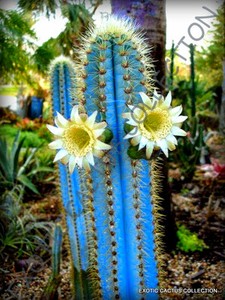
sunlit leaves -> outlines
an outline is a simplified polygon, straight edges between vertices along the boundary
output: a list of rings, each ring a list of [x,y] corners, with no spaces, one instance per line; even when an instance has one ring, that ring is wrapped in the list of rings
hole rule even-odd
[[[0,76],[4,82],[19,82],[29,77],[28,71],[29,67],[29,54],[27,50],[28,46],[32,44],[29,40],[29,38],[35,38],[35,33],[30,29],[33,23],[29,15],[15,11],[7,11],[0,9],[0,42],[1,46],[0,51]]]
[[[46,13],[47,17],[49,17],[51,13],[54,14],[55,14],[57,7],[58,7],[57,4],[58,1],[50,0],[36,0],[32,1],[23,0],[19,0],[18,3],[19,7],[25,11],[32,12],[33,12],[36,14],[42,13]]]

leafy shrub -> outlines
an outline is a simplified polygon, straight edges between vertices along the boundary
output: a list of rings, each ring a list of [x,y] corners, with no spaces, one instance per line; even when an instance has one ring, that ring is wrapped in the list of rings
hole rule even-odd
[[[46,124],[42,124],[38,130],[37,133],[39,137],[39,138],[43,139],[48,142],[50,143],[52,139],[52,136],[50,131],[48,130],[46,130]]]
[[[8,142],[4,138],[0,138],[0,178],[1,184],[3,191],[11,189],[16,185],[20,185],[27,188],[33,192],[38,194],[38,191],[36,187],[32,182],[37,174],[43,176],[43,173],[48,173],[53,172],[53,168],[46,166],[53,162],[49,152],[44,153],[45,160],[42,156],[42,161],[35,157],[35,156],[39,148],[22,148],[24,143],[24,138],[20,140],[20,132],[18,132],[15,138],[11,147]],[[36,177],[36,181],[38,181],[38,177]],[[41,157],[39,153],[39,158]]]
[[[184,125],[184,129],[187,133],[187,137],[183,139],[178,139],[178,145],[177,150],[171,153],[171,157],[170,159],[178,164],[181,170],[181,173],[185,180],[190,181],[194,174],[196,169],[196,165],[200,164],[201,154],[205,146],[203,126],[199,123],[197,117],[193,117],[191,121],[186,122]]]
[[[209,247],[204,243],[204,241],[198,238],[196,233],[194,233],[187,229],[184,225],[181,225],[179,226],[178,227],[177,235],[178,239],[177,248],[185,252],[204,251],[202,250]]]
[[[15,185],[21,185],[28,188],[35,193],[38,193],[37,189],[29,179],[29,175],[26,171],[29,166],[32,162],[34,155],[38,148],[29,149],[28,147],[23,155],[21,151],[24,142],[24,138],[20,140],[20,135],[19,131],[14,140],[11,149],[5,138],[4,140],[2,137],[0,140],[0,176],[2,184],[6,189],[11,189]]]
[[[20,135],[20,140],[24,139],[23,147],[39,147],[43,144],[47,144],[49,141],[44,138],[44,136],[42,137],[39,136],[38,131],[22,131]],[[6,138],[7,140],[8,141],[12,143],[12,142],[16,135],[18,131],[18,128],[11,125],[4,125],[0,127],[0,136]]]
[[[34,160],[34,162],[32,168],[30,168],[30,176],[32,176],[32,182],[38,185],[40,182],[42,186],[44,183],[53,182],[55,181],[55,176],[56,176],[53,162],[55,153],[54,154],[54,150],[49,149],[47,145],[44,145],[40,148],[39,148],[35,155]]]
[[[12,255],[17,258],[31,255],[37,253],[38,248],[40,251],[40,245],[42,245],[42,248],[46,250],[48,249],[48,243],[50,232],[51,224],[44,222],[37,222],[34,216],[30,214],[28,210],[22,210],[21,201],[22,203],[22,191],[16,186],[11,191],[7,190],[0,197],[0,212],[1,216],[0,223],[0,257],[3,259],[6,253]]]

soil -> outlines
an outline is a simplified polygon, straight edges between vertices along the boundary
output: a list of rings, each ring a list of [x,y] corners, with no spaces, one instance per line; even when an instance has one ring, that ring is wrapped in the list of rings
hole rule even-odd
[[[176,223],[185,225],[188,229],[197,234],[199,238],[203,240],[208,247],[201,252],[197,251],[187,253],[180,250],[176,249],[170,253],[165,253],[167,264],[165,267],[166,274],[164,283],[162,284],[163,288],[170,289],[162,291],[160,298],[165,299],[177,299],[181,300],[196,299],[214,299],[218,300],[225,299],[225,196],[224,190],[225,184],[225,177],[215,176],[213,172],[203,168],[198,168],[195,176],[191,183],[182,183],[178,169],[172,170],[171,168],[169,175],[171,180],[172,198],[172,204]],[[0,299],[9,300],[19,300],[44,299],[42,295],[43,291],[46,286],[51,273],[51,257],[50,252],[42,257],[38,255],[25,259],[26,268],[18,268],[18,261],[12,261],[9,256],[6,256],[0,267]],[[42,199],[35,199],[27,201],[26,205],[39,220],[54,221],[61,219],[61,208],[60,201],[55,188],[46,190],[46,196]],[[70,256],[67,250],[66,244],[64,244],[62,254],[61,277],[61,282],[58,291],[58,299],[62,299],[71,300],[72,296],[70,282]],[[215,156],[221,151],[219,156],[220,164],[225,162],[224,151],[214,145],[210,147],[215,151],[214,159],[219,159]],[[198,289],[202,289],[201,293],[197,293]]]

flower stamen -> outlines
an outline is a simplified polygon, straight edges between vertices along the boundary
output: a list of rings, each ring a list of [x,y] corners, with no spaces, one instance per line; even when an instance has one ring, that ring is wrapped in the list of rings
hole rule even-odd
[[[154,141],[164,138],[169,134],[171,127],[172,123],[170,120],[168,112],[159,108],[154,109],[156,110],[150,111],[149,111],[144,121],[142,126],[144,130],[143,129],[143,134],[148,138]]]

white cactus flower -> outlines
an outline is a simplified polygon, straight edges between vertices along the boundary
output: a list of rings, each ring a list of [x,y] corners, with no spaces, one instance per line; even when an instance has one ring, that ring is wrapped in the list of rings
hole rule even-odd
[[[98,157],[102,157],[104,154],[104,150],[108,150],[111,149],[111,146],[103,142],[98,139],[103,133],[107,125],[106,122],[102,122],[98,123],[95,122],[97,114],[97,111],[93,112],[91,116],[88,117],[86,114],[79,114],[78,105],[74,106],[71,112],[70,120],[66,120],[61,114],[57,112],[57,116],[55,118],[55,122],[56,126],[48,125],[47,124],[47,128],[55,135],[57,139],[49,144],[49,148],[59,150],[54,158],[54,162],[61,160],[64,164],[69,164],[69,170],[71,174],[73,172],[75,167],[84,168],[89,171],[90,165],[94,165],[94,156]]]
[[[134,128],[123,138],[127,139],[131,139],[131,144],[134,146],[139,145],[138,151],[145,147],[146,147],[146,156],[148,160],[151,157],[153,150],[161,148],[167,158],[168,156],[168,150],[172,151],[176,148],[177,142],[176,136],[186,136],[186,132],[180,128],[182,124],[188,117],[180,115],[182,111],[182,105],[172,108],[171,106],[172,96],[170,91],[166,98],[154,91],[153,99],[151,99],[143,92],[140,93],[143,103],[140,103],[136,106],[129,106],[131,112],[125,113],[124,112],[123,117],[129,120],[125,123],[132,125]]]

